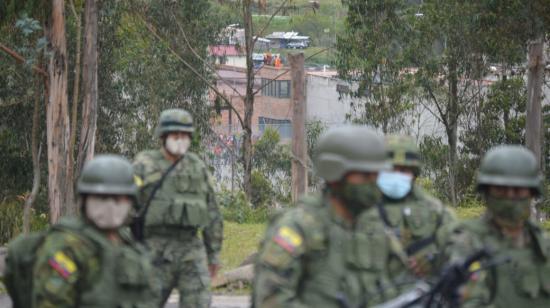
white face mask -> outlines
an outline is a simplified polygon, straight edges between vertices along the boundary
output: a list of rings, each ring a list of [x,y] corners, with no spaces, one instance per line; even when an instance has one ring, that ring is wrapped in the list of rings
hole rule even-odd
[[[185,154],[189,148],[191,144],[191,141],[189,137],[178,138],[169,135],[166,139],[165,147],[168,152],[173,155],[180,156]]]
[[[91,221],[100,229],[110,230],[119,228],[124,224],[132,207],[132,203],[130,200],[118,201],[114,198],[105,198],[94,196],[88,196],[86,199],[86,204],[85,209],[87,218]]]

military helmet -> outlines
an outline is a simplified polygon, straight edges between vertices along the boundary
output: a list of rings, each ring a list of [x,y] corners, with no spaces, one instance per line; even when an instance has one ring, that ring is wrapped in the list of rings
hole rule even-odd
[[[386,147],[389,158],[394,166],[399,166],[410,167],[419,171],[421,166],[420,155],[420,151],[415,141],[412,137],[405,135],[390,135],[386,137]]]
[[[539,194],[542,194],[542,179],[536,159],[532,152],[523,146],[517,145],[505,145],[491,148],[485,155],[482,160],[480,168],[477,175],[477,184],[479,189],[487,185],[503,186],[526,187],[531,188]]]
[[[138,188],[135,183],[134,178],[133,168],[130,162],[126,159],[118,155],[105,154],[98,155],[87,163],[85,165],[77,185],[77,190],[79,194],[119,195],[125,195],[136,196]]]
[[[391,166],[387,158],[383,139],[372,130],[364,126],[345,126],[331,129],[324,133],[319,139],[316,149],[315,167],[318,175],[326,181],[331,182],[340,180],[349,172],[355,171],[364,172],[376,172],[389,169]]]
[[[168,133],[173,132],[187,132],[191,133],[194,132],[193,119],[190,113],[182,109],[169,109],[163,111],[160,116],[156,134],[160,137]]]

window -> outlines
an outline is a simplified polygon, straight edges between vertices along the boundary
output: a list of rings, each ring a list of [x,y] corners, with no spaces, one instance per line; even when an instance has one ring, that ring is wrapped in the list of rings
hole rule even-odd
[[[262,135],[266,128],[271,128],[277,131],[282,139],[288,139],[292,138],[292,125],[290,120],[284,119],[276,119],[264,117],[259,117],[259,128]]]
[[[278,81],[279,89],[279,93],[278,97],[285,98],[289,98],[290,96],[290,81]]]
[[[267,96],[282,98],[290,98],[290,80],[276,80],[272,81],[271,79],[262,78],[261,82],[262,88],[262,95]]]

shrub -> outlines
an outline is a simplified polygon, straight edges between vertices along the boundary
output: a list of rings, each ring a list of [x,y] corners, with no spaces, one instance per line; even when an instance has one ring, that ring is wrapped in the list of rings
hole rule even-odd
[[[10,201],[6,201],[0,204],[0,244],[4,244],[8,242],[23,231],[23,212],[24,202],[17,200]],[[31,209],[31,231],[43,230],[49,226],[49,221],[46,214],[37,212],[35,209]]]
[[[260,172],[256,170],[255,169],[252,173],[251,181],[252,191],[251,201],[253,208],[267,207],[272,200],[274,196],[272,185],[268,179]]]
[[[269,208],[264,206],[254,208],[247,199],[245,193],[241,191],[232,192],[223,188],[217,195],[218,201],[221,208],[222,214],[225,220],[240,223],[263,223],[267,221],[270,215]]]

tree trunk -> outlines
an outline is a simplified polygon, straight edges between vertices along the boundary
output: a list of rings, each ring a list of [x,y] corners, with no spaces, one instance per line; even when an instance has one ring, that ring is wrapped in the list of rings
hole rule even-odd
[[[76,52],[75,57],[74,76],[72,97],[71,110],[71,126],[69,155],[70,163],[70,167],[74,169],[74,158],[75,156],[74,151],[76,144],[77,129],[78,117],[78,111],[79,93],[80,87],[81,65],[81,34],[82,30],[81,23],[81,16],[77,12],[76,8],[73,1],[70,1],[70,7],[75,19],[76,25]]]
[[[71,206],[67,206],[68,196],[72,195],[73,180],[72,175],[68,167],[67,153],[69,148],[70,129],[69,125],[67,88],[68,84],[67,77],[67,56],[64,9],[64,0],[52,0],[52,7],[51,24],[48,30],[51,56],[48,64],[49,84],[49,94],[46,113],[48,172],[48,197],[50,208],[50,219],[53,224],[64,214],[70,214]]]
[[[251,200],[252,194],[251,176],[252,170],[252,157],[253,153],[252,142],[252,119],[254,108],[254,95],[253,91],[254,81],[254,69],[252,57],[253,53],[253,32],[252,25],[251,0],[243,0],[243,13],[245,37],[246,59],[246,65],[247,83],[246,88],[245,103],[243,147],[243,161],[244,175],[243,184],[245,193],[250,201]]]
[[[85,42],[83,60],[83,98],[82,121],[82,127],[80,135],[80,139],[77,163],[77,174],[79,174],[85,162],[93,158],[95,147],[95,139],[97,128],[98,89],[97,73],[98,65],[97,32],[98,34],[98,19],[97,0],[86,0],[85,9]]]
[[[23,232],[26,234],[30,232],[31,219],[31,210],[40,188],[40,164],[41,144],[38,131],[40,122],[40,109],[42,97],[42,87],[39,81],[38,85],[34,105],[32,126],[31,139],[31,149],[33,169],[33,179],[32,188],[30,193],[25,201],[23,219]]]
[[[449,147],[449,190],[451,201],[453,206],[456,206],[458,201],[457,198],[456,175],[457,155],[457,142],[459,109],[458,106],[458,80],[456,68],[456,63],[452,62],[449,65],[450,76],[449,81],[449,97],[448,101],[449,103],[447,111],[447,121],[446,130]]]
[[[293,130],[292,147],[293,156],[292,163],[292,198],[293,202],[297,201],[299,197],[305,193],[307,188],[307,171],[306,167],[307,153],[306,130],[305,127],[306,108],[304,91],[305,87],[304,56],[303,52],[298,54],[288,54],[291,69],[292,83],[292,99],[293,113],[292,126]]]

